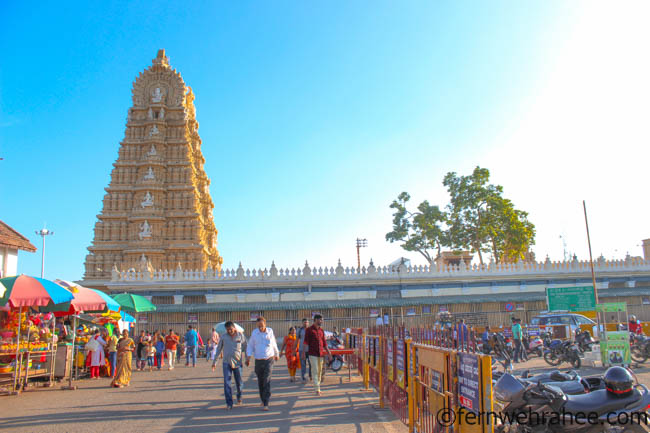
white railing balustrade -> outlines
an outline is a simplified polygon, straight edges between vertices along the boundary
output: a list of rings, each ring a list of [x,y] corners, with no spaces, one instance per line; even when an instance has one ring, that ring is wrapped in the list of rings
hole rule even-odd
[[[307,281],[330,280],[399,279],[466,277],[492,277],[496,275],[550,275],[591,272],[589,261],[574,261],[553,262],[547,259],[543,262],[491,263],[481,265],[475,264],[467,267],[462,260],[460,266],[431,266],[423,265],[391,267],[382,266],[377,267],[371,262],[367,268],[343,267],[339,259],[338,267],[325,267],[311,268],[306,261],[304,268],[276,268],[274,261],[269,269],[244,269],[240,262],[238,269],[222,269],[219,273],[211,268],[204,270],[184,270],[179,266],[174,270],[143,271],[132,269],[121,271],[113,268],[111,281],[230,281]],[[609,260],[599,259],[593,263],[596,273],[623,271],[650,271],[650,260],[629,257],[624,260]]]

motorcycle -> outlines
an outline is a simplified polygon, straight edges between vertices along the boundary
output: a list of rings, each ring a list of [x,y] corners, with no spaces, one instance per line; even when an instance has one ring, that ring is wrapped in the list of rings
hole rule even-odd
[[[631,359],[638,363],[644,363],[650,356],[650,338],[638,334],[630,333],[630,345]]]
[[[505,337],[502,333],[494,333],[490,340],[491,349],[495,351],[494,352],[496,356],[501,358],[505,361],[508,362],[512,359],[514,352],[511,341]]]
[[[558,370],[532,375],[526,369],[518,379],[532,384],[539,383],[543,383],[561,389],[566,395],[574,395],[583,394],[601,389],[605,389],[605,382],[601,376],[581,377],[577,372],[573,370],[563,373]],[[493,385],[504,373],[493,371]]]
[[[619,397],[603,388],[586,394],[576,395],[567,395],[558,388],[542,382],[534,383],[518,379],[507,372],[500,377],[494,388],[495,403],[502,408],[495,430],[496,433],[526,433],[531,432],[548,433],[559,432],[594,433],[618,431],[648,432],[641,422],[622,425],[613,423],[622,419],[632,420],[645,413],[650,404],[650,392],[646,386],[637,384],[630,396]],[[586,414],[596,414],[596,422],[586,422]],[[534,418],[531,414],[539,414]],[[611,414],[617,415],[612,418]]]
[[[591,346],[597,342],[592,338],[592,337],[589,331],[586,330],[581,332],[579,331],[576,332],[575,341],[576,345],[577,345],[580,352],[584,353],[588,351],[591,352],[592,350]]]
[[[580,353],[577,345],[569,341],[554,340],[544,354],[544,359],[547,364],[554,366],[560,365],[561,363],[566,362],[570,363],[575,369],[579,369],[581,365]]]

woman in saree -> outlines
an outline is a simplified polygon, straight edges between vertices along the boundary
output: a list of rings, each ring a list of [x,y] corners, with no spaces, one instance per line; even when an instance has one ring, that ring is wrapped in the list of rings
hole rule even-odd
[[[120,388],[124,386],[129,386],[132,372],[132,353],[135,347],[134,341],[129,337],[128,330],[124,330],[122,336],[117,345],[117,355],[118,361],[114,380],[110,383],[114,387]]]
[[[280,356],[282,356],[283,351],[286,358],[291,382],[295,382],[295,376],[296,370],[300,368],[299,341],[297,338],[295,326],[289,329],[289,334],[284,339],[282,348],[280,352]]]

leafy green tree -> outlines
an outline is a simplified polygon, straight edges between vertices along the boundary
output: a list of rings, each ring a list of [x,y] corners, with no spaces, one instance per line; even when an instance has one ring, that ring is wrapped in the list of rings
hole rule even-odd
[[[459,176],[452,171],[446,175],[443,182],[450,195],[450,202],[448,206],[448,224],[449,228],[448,239],[454,248],[467,248],[478,254],[480,263],[483,264],[483,253],[491,252],[496,262],[509,261],[516,261],[524,256],[534,242],[535,226],[527,219],[528,213],[515,209],[511,201],[503,197],[503,187],[489,183],[489,170],[477,166],[470,176]]]
[[[401,247],[407,251],[419,252],[427,260],[429,264],[433,264],[436,257],[432,256],[434,249],[439,255],[442,247],[449,245],[446,231],[442,228],[446,220],[446,214],[437,206],[430,205],[428,201],[424,201],[417,206],[417,211],[411,212],[406,207],[411,195],[403,191],[389,207],[395,210],[393,217],[393,230],[385,235],[388,242],[402,242]]]

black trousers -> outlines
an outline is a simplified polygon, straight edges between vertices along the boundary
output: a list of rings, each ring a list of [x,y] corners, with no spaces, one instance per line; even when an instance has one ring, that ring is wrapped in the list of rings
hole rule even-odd
[[[271,382],[272,368],[274,363],[273,358],[271,358],[264,360],[255,359],[255,371],[258,381],[258,385],[260,397],[262,402],[264,406],[268,406],[271,394]]]

